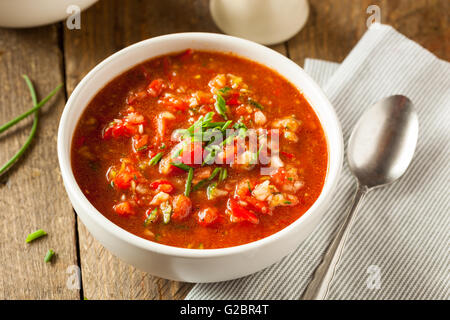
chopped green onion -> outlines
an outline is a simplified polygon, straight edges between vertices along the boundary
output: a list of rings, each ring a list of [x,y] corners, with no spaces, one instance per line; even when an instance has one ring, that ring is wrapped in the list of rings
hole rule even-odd
[[[47,262],[51,262],[52,259],[55,254],[55,252],[51,249],[49,249],[46,254],[44,260],[44,262],[49,263]]]
[[[179,162],[171,162],[170,164],[183,170],[188,172],[189,171],[194,168],[192,168],[192,167],[183,163]]]
[[[226,168],[222,168],[221,174],[220,174],[219,178],[219,182],[220,182],[224,181],[227,177],[227,170]]]
[[[214,112],[210,112],[206,114],[204,118],[203,122],[207,123],[211,121],[214,114]]]
[[[215,108],[218,113],[226,120],[228,120],[226,113],[227,109],[226,108],[226,102],[220,93],[217,93],[216,96]]]
[[[211,183],[207,188],[207,196],[208,200],[210,200],[214,198],[214,192],[217,186],[217,184],[215,183]]]
[[[284,204],[291,204],[293,202],[289,201],[284,201]]]
[[[221,130],[224,131],[227,129],[232,122],[232,120],[228,120],[222,127]]]
[[[256,107],[257,108],[261,110],[264,110],[264,107],[259,103],[253,100],[249,99],[249,103]]]
[[[220,89],[217,91],[221,94],[225,95],[232,89],[229,87],[225,87]]]
[[[151,225],[149,224],[155,222],[157,218],[158,208],[154,208],[145,220],[144,223],[144,227]]]
[[[35,135],[37,129],[38,121],[38,105],[43,106],[55,93],[56,95],[57,90],[50,94],[48,100],[45,99],[39,103],[37,102],[37,98],[35,90],[30,79],[25,75],[23,75],[30,92],[32,99],[35,111],[34,112],[35,116],[30,133],[27,139],[24,144],[14,156],[5,164],[0,168],[0,176],[8,170],[23,154],[27,150],[33,139]],[[0,133],[4,131],[14,124],[18,122],[28,115],[29,111],[17,118],[4,125],[0,129]]]
[[[62,85],[63,84],[60,84],[53,90],[42,100],[38,103],[35,106],[19,116],[5,124],[1,126],[0,127],[0,133],[1,133],[22,120],[31,114],[38,110],[43,106],[61,89]],[[29,85],[28,80],[27,83]]]
[[[208,155],[205,158],[202,164],[203,165],[208,164],[212,164],[214,161],[216,157],[217,152],[221,151],[221,147],[218,145],[209,145],[205,147],[205,150],[209,151]]]
[[[148,147],[149,146],[145,145],[141,147],[136,149],[136,151],[142,151],[147,149]]]
[[[38,230],[32,233],[28,234],[27,238],[26,239],[26,243],[29,243],[37,239],[46,235],[48,234],[43,230],[41,229]]]
[[[169,202],[170,201],[165,201],[167,202],[164,202],[160,205],[163,216],[163,220],[164,224],[168,224],[170,221],[171,216],[172,212],[172,207]]]
[[[163,144],[158,148],[162,150],[166,148],[166,146],[167,145]]]
[[[252,190],[250,184],[250,182],[247,182],[248,186],[248,190],[250,191],[251,194]]]
[[[192,167],[189,171],[185,187],[185,196],[188,197],[191,191],[191,187],[193,178],[193,175],[194,171]]]
[[[196,184],[193,186],[191,191],[194,192],[192,191],[197,191],[199,189],[204,186],[205,183],[209,181],[208,179],[203,179],[201,180]]]
[[[192,189],[192,191],[195,191],[199,189],[204,186],[205,183],[212,180],[219,174],[219,182],[221,182],[226,178],[227,174],[227,170],[226,168],[222,168],[216,167],[208,178],[200,180]]]
[[[157,154],[149,161],[149,165],[151,165],[152,166],[157,164],[161,159],[163,155],[163,153],[161,152]]]
[[[211,180],[214,179],[215,176],[222,171],[222,169],[218,167],[216,167],[213,171],[209,178],[207,179]]]
[[[227,123],[228,122],[209,122],[207,123],[202,127],[206,128],[210,128],[221,127]]]

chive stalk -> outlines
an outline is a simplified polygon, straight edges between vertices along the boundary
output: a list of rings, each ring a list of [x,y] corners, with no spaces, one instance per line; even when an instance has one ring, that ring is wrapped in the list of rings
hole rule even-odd
[[[157,164],[161,159],[163,155],[163,153],[161,152],[157,154],[149,161],[149,165],[151,165],[152,166]]]
[[[46,235],[48,234],[43,230],[41,229],[38,230],[32,233],[28,234],[27,238],[26,239],[26,243],[29,243],[37,239]]]
[[[183,170],[188,172],[192,169],[193,169],[192,167],[183,163],[179,162],[171,162],[170,164]]]
[[[144,223],[144,227],[147,227],[151,224],[149,223],[155,222],[157,218],[158,208],[154,208],[145,220]]]
[[[48,263],[51,262],[52,259],[55,254],[55,252],[51,249],[49,249],[46,254],[44,258],[44,262]]]
[[[192,167],[189,171],[185,187],[185,196],[188,197],[189,197],[191,190],[192,183],[194,171]]]
[[[60,84],[53,90],[42,100],[38,103],[35,106],[19,116],[5,124],[1,126],[0,127],[0,133],[4,132],[6,130],[22,120],[33,113],[38,110],[43,106],[61,89],[62,85],[63,84]]]
[[[0,133],[1,133],[24,118],[30,114],[34,112],[34,118],[31,130],[29,135],[23,146],[19,150],[17,153],[0,168],[0,176],[6,172],[25,152],[28,148],[32,141],[36,133],[38,124],[38,109],[44,105],[57,91],[62,86],[59,86],[46,98],[39,103],[38,104],[36,93],[31,81],[27,75],[22,75],[29,89],[34,107],[28,111],[4,125],[0,127]],[[31,112],[30,110],[35,110]]]

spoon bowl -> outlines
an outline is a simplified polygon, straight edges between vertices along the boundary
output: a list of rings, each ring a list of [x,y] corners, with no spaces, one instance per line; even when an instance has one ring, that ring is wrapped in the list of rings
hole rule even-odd
[[[399,95],[394,95],[386,98],[380,101],[367,110],[357,123],[350,137],[347,151],[348,163],[351,171],[361,184],[370,188],[375,187],[382,186],[393,182],[402,176],[408,167],[413,157],[418,136],[418,118],[412,103],[407,97]]]

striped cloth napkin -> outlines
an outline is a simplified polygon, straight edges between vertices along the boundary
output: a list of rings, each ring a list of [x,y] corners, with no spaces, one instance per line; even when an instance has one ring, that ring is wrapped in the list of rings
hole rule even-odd
[[[404,94],[412,100],[419,115],[419,139],[414,159],[405,176],[394,184],[371,192],[366,198],[349,240],[330,291],[329,299],[449,299],[449,238],[450,225],[449,184],[450,162],[449,148],[450,126],[450,63],[438,59],[432,54],[387,25],[373,25],[366,33],[342,64],[309,59],[305,63],[305,70],[322,86],[336,110],[343,128],[344,140],[348,141],[352,129],[364,110],[384,97],[395,94]],[[186,299],[296,299],[300,298],[350,205],[355,189],[355,182],[345,162],[344,168],[333,203],[318,228],[291,254],[272,266],[252,275],[233,281],[195,285]]]

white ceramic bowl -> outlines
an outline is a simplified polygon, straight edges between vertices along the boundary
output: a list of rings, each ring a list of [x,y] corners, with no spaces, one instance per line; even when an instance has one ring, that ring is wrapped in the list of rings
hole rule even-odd
[[[74,209],[91,234],[116,256],[140,269],[160,277],[174,280],[192,282],[211,282],[228,280],[251,274],[276,262],[294,250],[312,231],[318,224],[325,213],[332,198],[341,169],[343,157],[343,144],[340,126],[332,106],[318,85],[296,64],[282,55],[268,48],[250,41],[225,35],[205,33],[181,33],[157,37],[134,44],[112,55],[99,64],[86,75],[78,85],[68,100],[61,119],[58,134],[58,156],[64,184]],[[70,158],[72,137],[77,123],[85,108],[98,91],[114,78],[134,66],[151,58],[169,53],[185,50],[187,48],[234,53],[265,65],[279,73],[302,91],[317,114],[324,129],[328,146],[329,161],[325,184],[319,197],[312,207],[300,218],[284,229],[266,238],[250,243],[238,246],[220,249],[207,249],[203,250],[179,248],[152,242],[134,235],[116,225],[106,218],[89,202],[80,189],[73,175]]]
[[[0,27],[20,28],[40,26],[53,23],[65,19],[74,13],[73,6],[77,6],[81,10],[83,10],[90,6],[98,0],[0,0]]]

